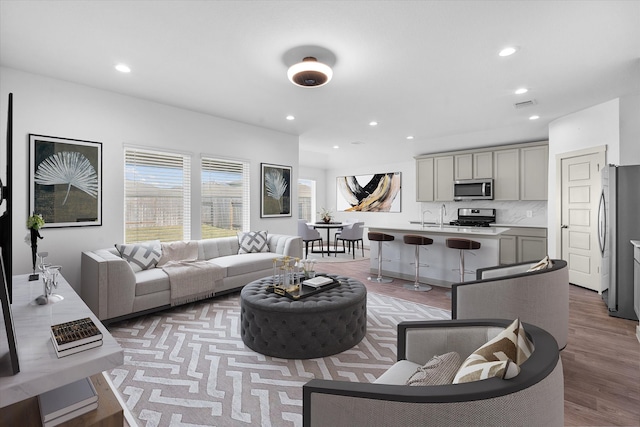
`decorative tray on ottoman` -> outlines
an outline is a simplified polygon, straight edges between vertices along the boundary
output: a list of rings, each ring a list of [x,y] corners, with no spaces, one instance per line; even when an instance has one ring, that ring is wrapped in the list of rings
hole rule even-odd
[[[267,286],[270,291],[282,296],[285,296],[293,300],[297,300],[311,296],[340,285],[340,281],[328,276],[319,275],[314,278],[305,280],[299,285],[293,285],[286,287],[271,284]]]

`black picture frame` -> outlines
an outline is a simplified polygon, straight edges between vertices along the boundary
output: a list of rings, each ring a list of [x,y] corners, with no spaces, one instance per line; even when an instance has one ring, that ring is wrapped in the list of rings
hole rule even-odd
[[[90,226],[102,226],[102,143],[90,141],[29,134],[30,160],[30,170],[29,185],[30,191],[28,216],[34,213],[42,215],[45,222],[44,228]]]
[[[0,274],[1,282],[0,297],[3,317],[2,318],[6,334],[7,340],[0,340],[0,376],[15,375],[20,371],[18,357],[16,337],[8,292],[8,286],[7,278],[5,274],[4,260],[0,252]],[[10,276],[8,280],[12,280]]]
[[[265,163],[261,163],[261,218],[280,217],[292,217],[291,200],[292,167]]]

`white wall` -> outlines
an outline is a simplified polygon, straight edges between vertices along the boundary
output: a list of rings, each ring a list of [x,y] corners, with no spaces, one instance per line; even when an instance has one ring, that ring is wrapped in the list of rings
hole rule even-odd
[[[557,202],[556,197],[556,155],[592,147],[607,145],[606,160],[607,164],[640,164],[640,108],[640,95],[636,93],[612,100],[566,116],[551,122],[549,128],[549,160],[548,245],[551,257],[560,256],[556,253],[557,235],[559,228],[556,219]]]
[[[31,269],[30,248],[22,241],[27,232],[25,223],[28,213],[28,133],[101,142],[103,146],[103,225],[96,227],[45,229],[40,232],[45,238],[39,243],[38,250],[50,252],[49,261],[63,266],[63,274],[76,290],[80,290],[80,263],[82,251],[108,247],[123,240],[124,231],[123,168],[123,144],[127,144],[188,152],[192,154],[193,181],[192,238],[199,238],[199,160],[200,154],[207,154],[251,161],[251,229],[266,229],[271,233],[296,234],[297,204],[293,203],[292,217],[260,219],[260,163],[264,162],[293,166],[292,182],[298,182],[298,137],[282,133],[75,84],[0,67],[0,108],[2,115],[0,135],[6,135],[7,94],[14,93],[14,172],[13,201],[14,205],[13,260],[13,274],[27,274]],[[292,187],[292,200],[297,200],[297,184]]]
[[[627,165],[640,164],[640,93],[628,95],[620,98],[620,165]]]

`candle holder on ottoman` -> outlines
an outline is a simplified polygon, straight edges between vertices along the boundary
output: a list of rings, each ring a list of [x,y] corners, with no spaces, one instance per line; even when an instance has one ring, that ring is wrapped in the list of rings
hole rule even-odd
[[[366,288],[362,283],[354,279],[329,275],[340,281],[340,285],[299,300],[294,300],[274,293],[269,288],[273,281],[271,277],[258,280],[244,286],[241,292],[241,336],[243,341],[250,349],[265,355],[288,359],[301,359],[318,358],[336,354],[351,348],[360,342],[366,333]]]

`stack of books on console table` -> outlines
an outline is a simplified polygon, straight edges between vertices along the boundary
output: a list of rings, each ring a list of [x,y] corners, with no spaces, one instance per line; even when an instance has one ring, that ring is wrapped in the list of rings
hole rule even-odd
[[[39,395],[38,398],[42,423],[44,427],[53,427],[98,408],[98,395],[89,377],[77,381]]]
[[[89,317],[51,326],[51,337],[54,348],[58,357],[62,357],[102,345],[102,334],[93,321]]]

